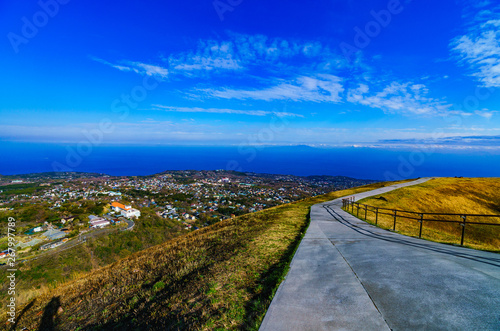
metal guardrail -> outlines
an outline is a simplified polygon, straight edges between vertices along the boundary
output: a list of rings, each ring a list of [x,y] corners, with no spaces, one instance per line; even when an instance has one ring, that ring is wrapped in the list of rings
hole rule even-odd
[[[466,225],[479,225],[500,226],[500,223],[482,222],[467,221],[473,217],[481,218],[485,217],[490,218],[500,218],[500,215],[451,213],[425,213],[378,207],[359,203],[354,201],[354,197],[350,197],[342,199],[342,209],[348,211],[350,210],[353,215],[356,207],[356,217],[359,217],[360,210],[364,211],[364,219],[367,220],[368,212],[373,212],[375,215],[375,225],[378,224],[379,215],[388,215],[393,217],[393,231],[396,231],[397,218],[415,220],[419,222],[419,238],[422,238],[422,230],[424,222],[434,222],[457,223],[461,225],[461,236],[460,245],[463,246],[465,234]],[[438,219],[436,217],[447,216],[459,217],[461,220]],[[426,218],[427,215],[431,218]]]

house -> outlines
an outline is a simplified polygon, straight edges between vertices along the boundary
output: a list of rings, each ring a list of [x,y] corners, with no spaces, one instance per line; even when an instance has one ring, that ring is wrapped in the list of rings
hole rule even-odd
[[[90,227],[93,228],[102,228],[107,226],[110,225],[110,221],[100,218],[99,219],[95,219],[91,221],[90,222]]]
[[[122,204],[117,202],[113,202],[111,205],[113,209],[117,212],[120,212],[122,216],[129,218],[134,217],[140,217],[141,214],[139,210],[135,209],[130,206],[126,206]]]
[[[36,227],[33,229],[33,232],[39,232],[43,231],[43,228],[40,226]]]
[[[72,216],[68,217],[65,217],[61,219],[61,224],[65,224],[66,222],[70,222],[74,220],[74,217]]]
[[[129,208],[125,210],[123,210],[121,211],[121,215],[128,218],[135,217],[140,217],[141,214],[139,210],[133,208]]]
[[[118,202],[112,202],[111,206],[113,210],[117,212],[121,212],[121,210],[124,210],[126,208],[125,205],[122,204]]]

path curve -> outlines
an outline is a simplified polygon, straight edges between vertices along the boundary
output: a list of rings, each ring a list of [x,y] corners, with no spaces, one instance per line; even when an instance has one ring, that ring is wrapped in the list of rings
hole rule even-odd
[[[341,209],[342,198],[315,205],[311,208],[311,223],[293,259],[286,280],[280,285],[259,330],[421,330],[500,330],[500,254],[479,251],[412,238],[375,227],[352,216]],[[423,178],[412,182],[390,186],[356,195],[356,200],[390,191],[402,187],[422,183],[430,178]]]

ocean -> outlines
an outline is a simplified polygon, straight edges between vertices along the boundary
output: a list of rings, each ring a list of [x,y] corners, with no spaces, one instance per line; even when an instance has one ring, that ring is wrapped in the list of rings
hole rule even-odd
[[[82,146],[67,144],[44,144],[0,142],[0,174],[5,175],[58,171],[72,171],[105,173],[111,175],[148,175],[168,170],[206,170],[221,169],[260,173],[289,174],[302,176],[313,175],[341,175],[364,179],[391,180],[431,176],[500,177],[500,154],[487,152],[427,151],[396,150],[372,148],[315,148],[307,146],[255,147],[243,146],[92,146],[86,149]]]

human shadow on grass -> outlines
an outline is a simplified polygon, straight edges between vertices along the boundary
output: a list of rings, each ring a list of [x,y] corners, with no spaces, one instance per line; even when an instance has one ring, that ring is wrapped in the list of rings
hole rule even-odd
[[[56,330],[59,320],[57,316],[58,310],[61,306],[59,297],[53,297],[49,303],[45,307],[38,330],[39,331],[47,331]]]

